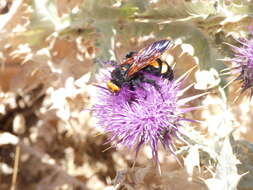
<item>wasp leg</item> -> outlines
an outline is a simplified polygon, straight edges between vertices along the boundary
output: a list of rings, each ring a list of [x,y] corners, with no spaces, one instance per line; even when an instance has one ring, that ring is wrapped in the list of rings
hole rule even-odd
[[[147,97],[147,93],[148,93],[146,89],[140,84],[144,83],[147,83],[153,86],[154,86],[155,89],[159,92],[161,96],[163,101],[164,101],[164,99],[162,93],[160,89],[160,86],[155,82],[157,81],[148,78],[144,75],[140,73],[139,72],[138,76],[127,83],[129,86],[130,90],[134,91],[136,88],[137,87],[145,91],[146,92],[146,96],[144,97]]]
[[[143,75],[144,76],[140,77],[141,82],[147,83],[153,86],[154,86],[154,88],[158,91],[161,96],[163,101],[164,101],[164,99],[162,93],[160,89],[160,87],[156,82],[155,80],[149,79],[147,78]]]
[[[135,79],[131,81],[130,88],[131,90],[135,90],[135,87],[137,87],[141,89],[147,91],[142,87],[144,86],[141,86],[142,81],[143,83],[142,79],[144,76],[143,75],[139,75],[138,78]]]

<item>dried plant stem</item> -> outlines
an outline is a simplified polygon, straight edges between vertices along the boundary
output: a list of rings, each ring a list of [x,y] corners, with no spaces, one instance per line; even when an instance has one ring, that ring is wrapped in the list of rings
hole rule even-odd
[[[20,147],[19,143],[16,147],[15,156],[14,167],[13,176],[12,174],[12,179],[11,190],[15,190],[16,189],[16,185],[18,170],[20,158]]]

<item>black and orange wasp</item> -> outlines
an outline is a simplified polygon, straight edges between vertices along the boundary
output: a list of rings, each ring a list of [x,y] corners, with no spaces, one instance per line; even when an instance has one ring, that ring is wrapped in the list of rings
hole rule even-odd
[[[158,76],[161,76],[169,80],[173,80],[174,76],[172,69],[167,62],[160,59],[161,55],[175,44],[170,40],[159,40],[136,52],[131,52],[127,54],[125,60],[121,63],[115,67],[115,68],[111,73],[111,80],[107,82],[107,86],[109,90],[113,93],[119,92],[122,86],[125,85],[129,86],[131,90],[134,90],[136,86],[141,88],[141,83],[148,83],[154,86],[159,91],[159,86],[157,85],[155,80],[146,77],[142,71]]]

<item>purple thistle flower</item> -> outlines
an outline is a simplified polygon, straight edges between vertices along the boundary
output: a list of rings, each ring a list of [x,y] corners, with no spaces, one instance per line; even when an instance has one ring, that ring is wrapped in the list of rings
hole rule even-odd
[[[182,89],[184,79],[190,71],[177,80],[170,81],[153,75],[149,73],[144,73],[146,77],[155,80],[160,88],[160,92],[152,85],[148,83],[142,83],[142,88],[136,87],[134,91],[127,86],[123,86],[119,92],[115,95],[103,87],[98,88],[96,104],[93,106],[94,116],[98,119],[98,123],[105,131],[111,135],[109,141],[110,142],[114,143],[115,146],[119,145],[123,145],[131,149],[135,149],[136,155],[137,157],[138,152],[142,145],[148,144],[151,148],[153,158],[159,167],[158,154],[158,143],[160,142],[164,148],[168,150],[174,154],[173,137],[179,138],[178,133],[180,133],[180,127],[183,121],[194,122],[181,116],[183,114],[192,110],[196,109],[196,107],[186,107],[186,103],[202,95],[199,95],[188,98],[180,99],[180,98],[186,89]],[[105,81],[111,77],[105,76],[106,80]]]
[[[239,80],[241,83],[241,93],[242,93],[248,89],[250,89],[250,97],[252,97],[253,93],[253,40],[252,38],[250,39],[242,38],[237,41],[241,44],[241,47],[232,46],[234,53],[234,58],[232,58],[232,61],[237,64],[232,69],[233,73],[237,74],[238,73],[240,74],[233,80]]]

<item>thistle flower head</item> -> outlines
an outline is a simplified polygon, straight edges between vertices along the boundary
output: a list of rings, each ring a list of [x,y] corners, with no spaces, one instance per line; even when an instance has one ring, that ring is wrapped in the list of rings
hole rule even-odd
[[[142,82],[141,87],[136,87],[135,90],[131,90],[128,86],[123,86],[117,94],[113,94],[105,88],[99,88],[98,90],[96,103],[93,107],[94,114],[98,120],[99,126],[103,127],[106,132],[110,134],[110,142],[114,143],[115,146],[122,145],[135,150],[136,156],[141,146],[146,144],[150,146],[152,151],[153,158],[158,164],[158,145],[160,141],[164,148],[174,153],[173,137],[178,137],[179,129],[182,124],[182,121],[193,121],[182,117],[183,113],[188,112],[194,109],[185,106],[185,103],[195,98],[185,99],[180,99],[180,97],[183,93],[182,84],[184,79],[177,81],[170,81],[161,77],[155,76],[149,73],[143,73],[150,79],[155,80],[160,88],[159,92],[152,84]]]
[[[241,93],[247,90],[248,89],[250,89],[251,96],[252,98],[253,92],[253,41],[252,37],[251,39],[241,38],[243,39],[238,40],[241,45],[242,46],[238,47],[233,46],[233,50],[235,54],[234,53],[234,58],[231,60],[236,63],[236,66],[232,69],[237,73],[239,73],[239,76],[234,80],[239,80],[241,83]]]

